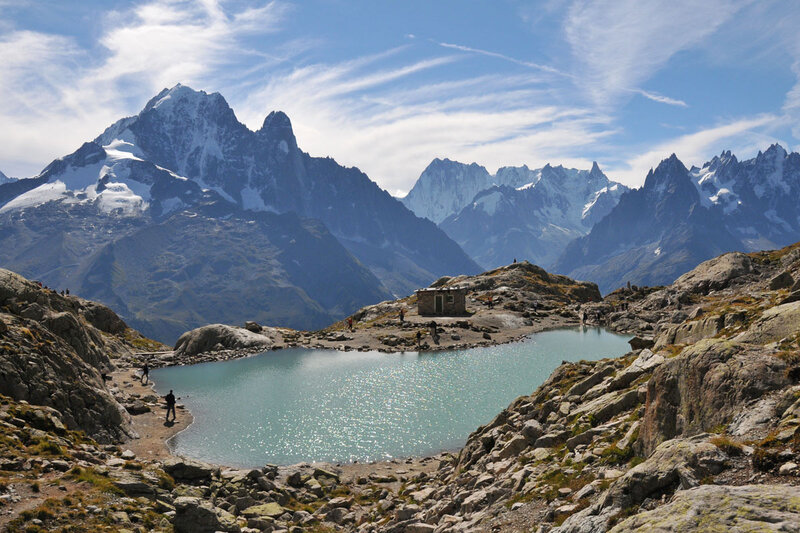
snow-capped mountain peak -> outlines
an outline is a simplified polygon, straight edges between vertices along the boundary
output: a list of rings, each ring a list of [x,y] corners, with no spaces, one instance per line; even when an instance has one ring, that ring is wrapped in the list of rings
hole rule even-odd
[[[610,211],[627,188],[609,180],[595,163],[590,170],[573,169],[551,164],[533,170],[524,165],[519,167],[501,167],[493,177],[481,167],[481,175],[470,177],[464,170],[470,167],[455,162],[435,160],[421,176],[412,190],[411,201],[404,201],[409,208],[433,220],[442,219],[439,226],[487,269],[511,262],[516,256],[547,266],[554,260],[570,239],[587,233],[594,223]],[[481,186],[485,187],[470,196],[466,191],[470,193]]]
[[[422,173],[412,189],[401,201],[418,216],[426,218],[436,223],[440,222],[452,213],[456,212],[472,201],[476,194],[494,185],[494,180],[485,167],[472,163],[468,165],[447,159],[435,158]]]

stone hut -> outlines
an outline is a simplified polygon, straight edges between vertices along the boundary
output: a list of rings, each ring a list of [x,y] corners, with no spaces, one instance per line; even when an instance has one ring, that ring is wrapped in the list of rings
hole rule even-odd
[[[466,315],[466,288],[450,287],[452,288],[427,288],[416,290],[418,310],[419,316],[457,316]]]

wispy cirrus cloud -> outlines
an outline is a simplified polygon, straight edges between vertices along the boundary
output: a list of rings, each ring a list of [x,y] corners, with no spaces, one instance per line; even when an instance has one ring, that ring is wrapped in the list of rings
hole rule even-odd
[[[584,79],[580,76],[551,66],[523,60],[499,53],[457,44],[437,42],[439,46],[498,59],[525,67],[553,74],[568,80],[577,86],[582,87]],[[689,107],[685,101],[662,95],[652,91],[647,91],[639,88],[635,88],[620,86],[616,90],[621,93],[626,92],[640,95],[652,101],[669,105],[684,107]]]
[[[559,75],[565,77],[572,78],[575,76],[551,66],[523,60],[499,53],[458,44],[442,42],[437,42],[438,45],[442,47],[496,58],[523,66]]]
[[[658,93],[650,91],[646,91],[642,89],[629,89],[630,92],[633,92],[653,101],[669,105],[681,107],[688,107],[688,104],[684,100],[677,99],[662,95]]]
[[[752,0],[710,0],[702,2],[686,0],[578,0],[571,4],[565,21],[565,34],[578,65],[578,73],[594,101],[600,105],[611,105],[627,92],[633,91],[652,100],[673,105],[686,105],[681,101],[655,94],[638,88],[669,61],[676,54],[699,44]]]
[[[448,157],[468,161],[477,160],[491,168],[509,164],[546,162],[547,156],[573,160],[580,147],[610,134],[606,117],[595,114],[586,109],[560,105],[554,102],[541,76],[531,75],[469,77],[437,82],[419,82],[414,77],[425,70],[436,69],[456,61],[458,57],[446,56],[410,63],[397,56],[398,65],[389,69],[380,66],[384,53],[331,65],[326,64],[308,65],[279,76],[273,76],[265,86],[237,106],[239,113],[251,128],[257,128],[268,109],[281,109],[291,117],[300,144],[311,153],[334,156],[343,164],[358,166],[390,192],[401,193],[408,190],[424,167],[435,157]],[[389,52],[394,56],[401,55],[403,48]],[[408,82],[398,88],[395,82]]]

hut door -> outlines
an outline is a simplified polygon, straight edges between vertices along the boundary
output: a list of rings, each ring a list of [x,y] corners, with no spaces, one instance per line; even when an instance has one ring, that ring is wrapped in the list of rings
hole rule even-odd
[[[443,312],[443,303],[444,299],[443,295],[436,295],[435,298],[435,313],[438,314],[442,314]]]

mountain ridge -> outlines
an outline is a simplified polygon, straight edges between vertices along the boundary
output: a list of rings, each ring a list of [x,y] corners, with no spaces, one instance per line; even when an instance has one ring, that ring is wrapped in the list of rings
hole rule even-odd
[[[594,161],[590,170],[571,169],[548,164],[541,168],[532,170],[525,165],[518,167],[502,167],[493,175],[475,163],[468,165],[447,159],[436,159],[427,167],[403,202],[420,216],[425,216],[433,220],[471,256],[486,269],[510,263],[514,258],[523,259],[548,267],[556,260],[568,241],[588,233],[594,223],[610,211],[627,187],[609,180]]]
[[[701,262],[728,251],[756,251],[785,245],[800,238],[800,208],[792,199],[800,196],[800,154],[790,154],[776,144],[751,159],[740,161],[728,150],[701,166],[687,169],[674,153],[649,172],[642,187],[623,194],[616,206],[584,236],[570,243],[554,266],[554,270],[574,277],[596,281],[605,293],[625,284],[663,285],[669,283]]]

